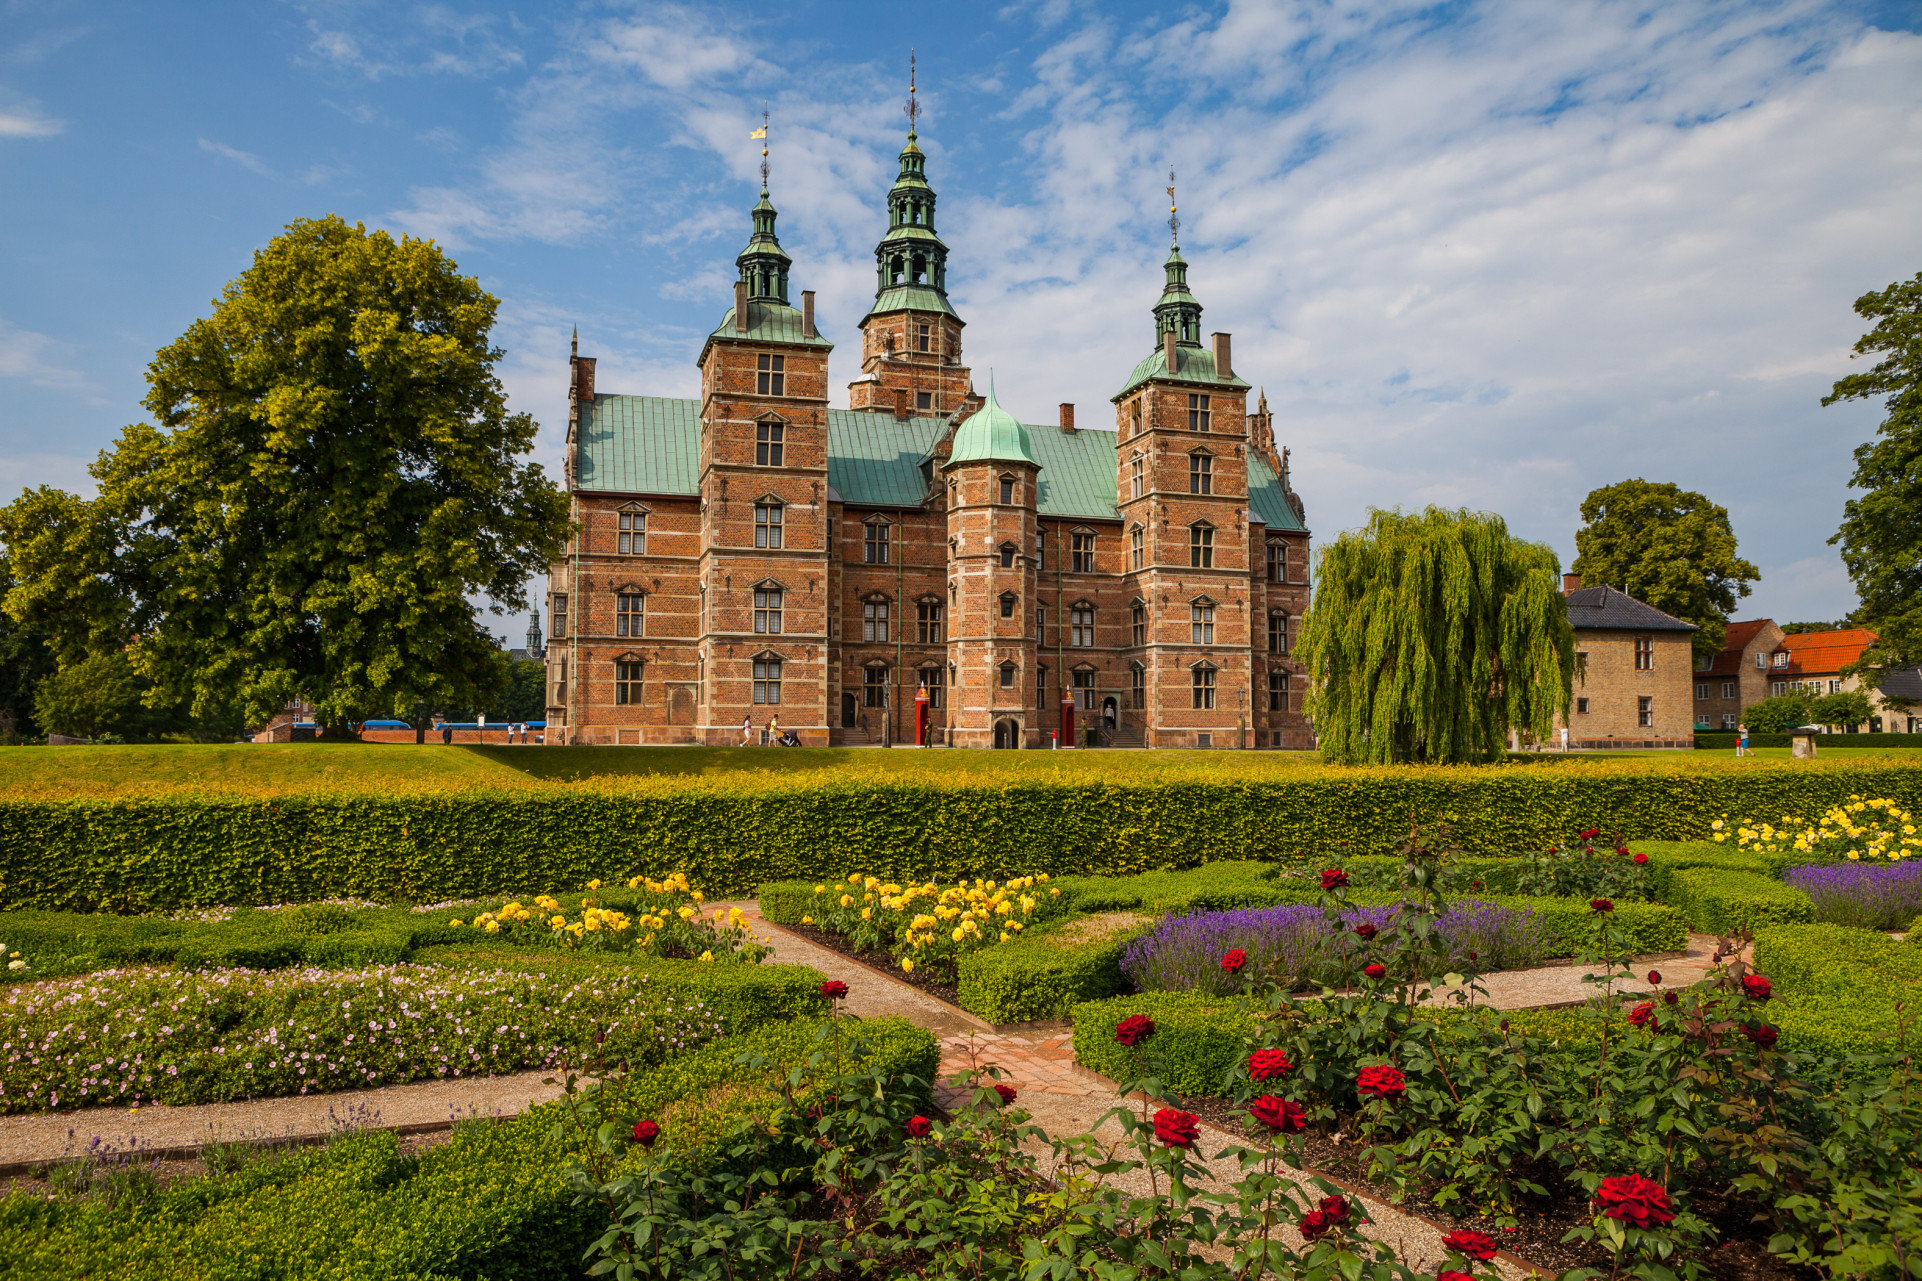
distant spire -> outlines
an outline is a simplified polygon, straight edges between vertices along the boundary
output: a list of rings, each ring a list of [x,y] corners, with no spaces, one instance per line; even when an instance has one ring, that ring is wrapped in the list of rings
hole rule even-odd
[[[737,258],[740,280],[747,285],[750,299],[787,303],[790,259],[780,247],[775,229],[777,214],[768,192],[769,167],[767,142],[771,118],[764,101],[763,125],[749,136],[762,141],[760,172],[762,181],[760,198],[751,213],[752,233],[747,246]]]
[[[916,90],[916,59],[914,50],[911,46],[910,67],[910,89],[904,112],[907,116],[909,125],[908,138],[913,141],[916,137],[916,124],[920,113]]]
[[[573,331],[571,343],[571,355],[578,356],[578,324],[573,325]]]
[[[1177,205],[1176,201],[1175,172],[1174,167],[1171,163],[1169,173],[1169,183],[1166,190],[1170,200],[1170,213],[1171,245],[1177,252],[1179,247],[1179,222]]]
[[[761,154],[760,170],[762,193],[763,197],[768,194],[769,178],[769,166],[768,131],[770,116],[764,99],[763,126],[757,133],[763,143]]]

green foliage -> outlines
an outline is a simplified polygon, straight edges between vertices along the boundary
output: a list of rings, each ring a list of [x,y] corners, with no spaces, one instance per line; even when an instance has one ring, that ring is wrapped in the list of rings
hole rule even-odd
[[[507,690],[496,702],[489,716],[489,722],[523,723],[546,719],[547,678],[545,662],[531,660],[510,661]]]
[[[1818,750],[1826,748],[1866,749],[1874,748],[1899,749],[1922,752],[1922,735],[1893,732],[1881,733],[1838,734],[1822,733],[1814,736]],[[1727,750],[1735,746],[1739,736],[1733,732],[1698,732],[1694,736],[1694,745],[1699,750]],[[1761,733],[1751,727],[1750,748],[1787,748],[1793,744],[1791,734],[1777,732]]]
[[[1857,726],[1867,724],[1875,713],[1866,694],[1858,689],[1825,694],[1813,700],[1811,707],[1811,723],[1830,726]]]
[[[1774,924],[1757,932],[1753,953],[1754,968],[1770,977],[1781,999],[1771,1010],[1785,1038],[1827,1053],[1894,1052],[1901,1036],[1912,1053],[1922,1032],[1914,1023],[1918,1011],[1922,1011],[1922,949],[1907,947],[1882,933],[1836,924]]]
[[[5,610],[4,602],[14,586],[10,559],[0,553],[0,745],[10,746],[37,738],[43,733],[34,716],[35,697],[40,682],[57,670],[57,663],[43,633],[37,628],[21,623]],[[5,511],[0,508],[0,522],[5,520]]]
[[[1479,762],[1501,760],[1512,728],[1544,740],[1569,709],[1574,666],[1572,633],[1559,591],[1559,564],[1550,548],[1511,537],[1499,515],[1430,508],[1418,515],[1373,511],[1366,531],[1342,533],[1319,553],[1316,598],[1304,620],[1299,655],[1312,673],[1304,711],[1315,721],[1323,759],[1334,762]]]
[[[1804,922],[1811,920],[1814,909],[1807,893],[1757,872],[1698,867],[1675,871],[1669,878],[1665,899],[1683,913],[1696,932],[1725,935],[1754,930],[1766,924]]]
[[[1674,484],[1633,479],[1590,491],[1580,507],[1584,526],[1575,534],[1578,555],[1571,569],[1589,586],[1611,585],[1660,610],[1698,626],[1692,644],[1697,655],[1719,651],[1731,612],[1761,574],[1753,564],[1739,557],[1726,509]]]
[[[1743,721],[1753,734],[1759,732],[1786,735],[1787,731],[1812,722],[1814,698],[1806,694],[1791,693],[1763,700],[1753,705],[1743,713]]]
[[[1854,345],[1854,356],[1879,354],[1882,358],[1869,370],[1839,379],[1821,404],[1884,397],[1885,416],[1877,431],[1880,439],[1857,447],[1851,486],[1865,493],[1847,502],[1841,528],[1829,542],[1838,543],[1861,603],[1857,615],[1879,638],[1861,657],[1860,666],[1898,667],[1922,662],[1922,272],[1910,280],[1894,282],[1882,291],[1865,294],[1854,302],[1856,314],[1877,324]]]
[[[1070,942],[1082,918],[1074,919],[968,955],[960,965],[958,998],[962,1007],[993,1023],[1002,1024],[1065,1018],[1078,1002],[1111,995],[1127,987],[1118,964],[1127,934]]]
[[[92,739],[108,736],[123,740],[153,739],[172,727],[176,719],[173,708],[150,709],[142,700],[154,692],[152,683],[136,671],[125,650],[115,650],[88,656],[41,681],[35,697],[35,718],[48,733]]]

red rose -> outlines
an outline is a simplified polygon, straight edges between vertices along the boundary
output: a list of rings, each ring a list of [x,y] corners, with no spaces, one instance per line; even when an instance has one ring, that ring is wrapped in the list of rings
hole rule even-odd
[[[634,1125],[632,1135],[633,1141],[646,1148],[651,1148],[658,1139],[660,1134],[660,1127],[654,1122],[650,1120],[641,1120]]]
[[[1758,974],[1751,974],[1743,977],[1742,984],[1745,994],[1751,999],[1762,1003],[1769,1000],[1772,994],[1772,985],[1767,978]]]
[[[1629,855],[1630,851],[1626,846],[1618,846],[1615,851],[1619,855]]]
[[[1768,1049],[1776,1044],[1779,1034],[1777,1029],[1767,1024],[1744,1024],[1741,1029],[1743,1035],[1759,1048]]]
[[[1579,833],[1578,839],[1585,840],[1590,840],[1599,835],[1599,829],[1585,829]]]
[[[1485,1234],[1463,1229],[1449,1233],[1442,1238],[1443,1247],[1472,1259],[1483,1262],[1493,1259],[1498,1249],[1496,1242]]]
[[[1627,1016],[1627,1022],[1638,1028],[1647,1028],[1654,1014],[1654,1004],[1650,1002],[1644,1002],[1630,1011]]]
[[[906,1125],[906,1130],[909,1137],[919,1139],[927,1136],[931,1132],[932,1124],[928,1117],[916,1115],[909,1119]]]
[[[1136,1014],[1123,1020],[1115,1027],[1114,1040],[1123,1046],[1132,1047],[1137,1045],[1151,1037],[1156,1029],[1152,1019],[1144,1015]]]
[[[1364,941],[1369,941],[1376,937],[1377,927],[1371,923],[1364,922],[1354,927],[1354,933]]]
[[[1649,984],[1653,986],[1659,986],[1662,981],[1662,977],[1659,971],[1651,970],[1646,977]]]
[[[1000,1098],[1003,1106],[1011,1105],[1018,1096],[1018,1091],[1013,1087],[1000,1083],[995,1083],[993,1088]]]
[[[1306,1242],[1313,1243],[1332,1229],[1333,1225],[1329,1223],[1326,1215],[1322,1210],[1317,1209],[1308,1212],[1298,1225],[1298,1230]]]
[[[1301,1133],[1306,1127],[1305,1108],[1301,1104],[1281,1099],[1271,1095],[1265,1095],[1254,1100],[1250,1107],[1250,1113],[1258,1123],[1275,1133]]]
[[[1344,1196],[1336,1194],[1322,1198],[1319,1204],[1319,1210],[1331,1224],[1338,1225],[1346,1223],[1349,1212],[1349,1204]]]
[[[1613,913],[1614,905],[1610,899],[1598,898],[1591,901],[1589,905],[1592,911],[1599,913]]]
[[[1377,1065],[1362,1068],[1357,1077],[1357,1089],[1360,1094],[1388,1100],[1403,1097],[1406,1092],[1406,1080],[1402,1072],[1391,1066]]]
[[[1672,1006],[1678,1004],[1678,995],[1674,990],[1670,990],[1664,993],[1663,998],[1665,1004]]]
[[[1224,955],[1220,963],[1221,967],[1224,971],[1232,974],[1237,972],[1245,966],[1247,959],[1245,952],[1238,948],[1230,951]]]
[[[1194,1114],[1165,1108],[1156,1112],[1153,1121],[1156,1137],[1168,1146],[1182,1148],[1192,1147],[1198,1137],[1198,1119]]]
[[[819,993],[822,997],[832,1000],[838,1000],[845,999],[850,991],[846,983],[836,980],[830,980],[820,984]]]
[[[1293,1070],[1293,1064],[1283,1051],[1276,1049],[1263,1049],[1252,1052],[1248,1058],[1248,1068],[1251,1079],[1264,1082],[1285,1077]]]
[[[1370,979],[1380,979],[1386,974],[1385,966],[1380,963],[1372,963],[1364,967],[1363,974]]]
[[[1475,1281],[1471,1274],[1448,1270],[1439,1271],[1436,1281]]]
[[[1326,869],[1321,874],[1321,889],[1326,890],[1333,890],[1347,886],[1349,882],[1348,874],[1344,870],[1338,869]]]
[[[1646,853],[1638,852],[1632,855],[1631,861],[1638,866],[1647,864],[1648,860],[1648,856]]]
[[[1594,1203],[1600,1214],[1641,1229],[1667,1225],[1676,1217],[1665,1187],[1636,1173],[1605,1178],[1597,1190]]]

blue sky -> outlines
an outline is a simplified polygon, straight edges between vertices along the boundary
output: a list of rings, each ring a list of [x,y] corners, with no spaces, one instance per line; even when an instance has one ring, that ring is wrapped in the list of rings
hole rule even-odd
[[[502,374],[515,404],[543,423],[540,460],[558,472],[568,328],[577,323],[605,391],[692,395],[700,337],[719,319],[746,232],[763,99],[774,116],[773,191],[798,288],[816,289],[843,404],[900,135],[908,50],[918,50],[929,160],[969,362],[1030,422],[1073,400],[1084,424],[1106,422],[1106,399],[1151,345],[1169,161],[1179,168],[1185,247],[1206,327],[1235,334],[1237,371],[1265,387],[1318,537],[1360,524],[1371,505],[1488,507],[1570,559],[1583,494],[1633,475],[1679,482],[1729,506],[1743,550],[1765,573],[1740,615],[1828,619],[1854,601],[1832,547],[1855,446],[1873,433],[1876,407],[1817,407],[1862,327],[1849,303],[1922,266],[1922,4],[1689,2],[1031,4],[1005,7],[798,3],[748,6],[282,3],[157,5],[5,0],[0,25],[0,490],[44,483],[85,490],[85,464],[141,411],[144,366],[289,219],[331,213],[438,240],[501,300]]]

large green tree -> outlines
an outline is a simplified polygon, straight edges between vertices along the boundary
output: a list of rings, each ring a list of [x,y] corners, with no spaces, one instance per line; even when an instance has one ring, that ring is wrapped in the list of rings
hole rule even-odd
[[[1865,492],[1846,503],[1843,523],[1835,537],[1861,603],[1855,617],[1878,634],[1878,640],[1850,670],[1922,664],[1922,272],[1855,300],[1855,313],[1876,323],[1854,346],[1854,356],[1881,355],[1874,367],[1836,381],[1822,405],[1884,396],[1885,417],[1878,428],[1878,439],[1857,447],[1851,486]]]
[[[1589,586],[1611,585],[1654,607],[1699,627],[1692,640],[1697,655],[1720,650],[1731,612],[1761,574],[1753,564],[1740,558],[1726,509],[1676,485],[1632,479],[1595,489],[1583,501],[1580,512],[1585,525],[1576,533],[1577,558],[1571,568]]]
[[[146,405],[155,422],[130,426],[92,468],[101,492],[90,504],[44,499],[51,508],[81,511],[69,538],[91,552],[106,546],[105,565],[26,572],[7,600],[57,617],[60,585],[84,578],[103,596],[122,579],[137,638],[130,651],[134,667],[153,682],[154,704],[186,700],[203,719],[232,704],[256,724],[294,700],[308,700],[329,731],[377,715],[411,715],[414,705],[489,705],[508,685],[507,659],[477,620],[468,598],[483,594],[511,609],[525,608],[524,583],[557,556],[567,527],[566,497],[525,457],[537,432],[530,416],[508,412],[489,339],[498,303],[429,241],[393,237],[330,217],[291,224],[149,368]],[[63,637],[93,616],[63,623]]]
[[[1476,762],[1500,759],[1512,728],[1545,739],[1569,709],[1574,668],[1573,636],[1559,589],[1558,559],[1546,545],[1515,539],[1497,514],[1430,508],[1418,514],[1373,510],[1365,530],[1343,533],[1319,552],[1315,597],[1305,620],[1299,655],[1310,668],[1306,710],[1313,719],[1323,758],[1338,762]]]

